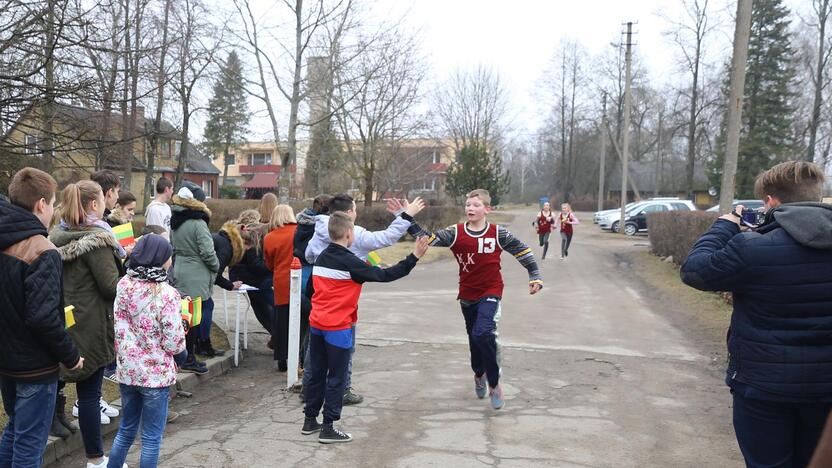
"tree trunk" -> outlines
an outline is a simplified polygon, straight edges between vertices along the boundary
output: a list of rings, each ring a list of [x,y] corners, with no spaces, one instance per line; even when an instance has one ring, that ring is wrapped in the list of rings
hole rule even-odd
[[[54,58],[56,38],[55,23],[55,0],[49,0],[48,7],[45,44],[44,48],[45,66],[45,84],[44,103],[41,117],[43,121],[42,150],[43,167],[46,172],[52,172],[54,163],[54,150],[55,144],[54,140],[55,94],[54,71]]]
[[[817,134],[820,122],[820,118],[821,108],[823,104],[823,97],[822,92],[824,84],[824,76],[826,45],[825,31],[829,13],[829,0],[821,0],[817,6],[819,26],[818,51],[812,112],[812,117],[809,126],[809,141],[806,156],[806,160],[810,162],[814,161],[816,152]]]
[[[296,164],[298,115],[300,100],[300,92],[302,75],[303,47],[303,40],[302,35],[303,29],[302,20],[303,0],[296,0],[295,15],[296,17],[294,66],[288,130],[287,135],[287,150],[283,155],[279,190],[282,201],[289,197],[289,188],[292,181],[292,174],[289,170],[292,165]]]
[[[686,190],[689,199],[693,200],[695,163],[695,152],[697,121],[698,93],[698,84],[700,60],[701,48],[701,40],[697,39],[697,43],[694,60],[694,68],[692,78],[691,100],[689,112],[687,148],[686,185]]]
[[[663,116],[664,109],[660,109],[659,115],[658,126],[656,161],[656,171],[654,193],[654,197],[658,197],[660,193],[660,188],[662,177],[662,152],[663,146],[662,146]]]
[[[224,158],[223,163],[224,168],[223,173],[223,185],[226,185],[227,183],[229,163],[229,157],[230,143],[226,142],[223,155]]]
[[[726,151],[724,160],[720,198],[720,211],[724,213],[730,212],[734,197],[742,112],[750,31],[752,8],[752,0],[738,0],[730,81],[730,87],[729,100],[727,108],[727,130]]]
[[[147,206],[150,196],[154,189],[153,182],[153,177],[155,170],[155,159],[159,142],[159,138],[161,126],[162,110],[164,102],[164,91],[167,78],[165,71],[165,62],[167,54],[168,44],[168,28],[170,11],[172,4],[172,0],[166,0],[164,13],[162,37],[162,42],[160,52],[160,59],[157,77],[157,94],[155,116],[152,133],[150,137],[147,159],[147,165],[145,177],[145,188],[142,206]]]

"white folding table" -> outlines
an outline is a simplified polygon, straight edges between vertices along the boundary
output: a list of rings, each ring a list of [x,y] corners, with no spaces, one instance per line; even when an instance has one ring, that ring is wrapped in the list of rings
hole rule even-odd
[[[241,295],[247,295],[247,291],[255,291],[259,289],[246,285],[244,285],[239,289],[232,291],[235,296],[235,321],[234,344],[234,364],[236,368],[239,364],[240,328],[241,315],[240,304],[240,299]],[[248,311],[250,307],[250,302],[246,296],[245,301],[245,307],[242,312],[243,328],[243,349],[247,351],[248,345],[247,337],[248,333]],[[227,302],[226,304],[226,317],[227,315]]]

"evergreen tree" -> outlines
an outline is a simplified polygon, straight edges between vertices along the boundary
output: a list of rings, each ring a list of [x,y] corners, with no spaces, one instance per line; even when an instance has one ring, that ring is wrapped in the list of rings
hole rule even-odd
[[[742,119],[736,179],[736,196],[740,198],[752,198],[754,183],[759,173],[782,161],[797,157],[797,147],[792,128],[795,111],[793,102],[795,97],[794,84],[796,73],[795,52],[791,46],[789,11],[782,0],[754,0],[753,6],[743,105]],[[726,128],[724,120],[717,141],[717,156],[710,166],[710,181],[715,186],[720,186],[725,147]],[[726,103],[728,98],[727,82],[722,90]]]
[[[459,197],[463,196],[472,190],[480,188],[488,190],[492,200],[492,205],[498,205],[502,195],[508,193],[510,186],[510,176],[502,170],[502,160],[496,152],[490,154],[484,146],[474,144],[464,146],[457,154],[456,160],[449,169],[447,175],[446,190],[452,195]]]
[[[226,184],[228,172],[230,147],[242,142],[247,129],[249,114],[247,102],[247,97],[243,84],[241,61],[235,51],[231,51],[225,63],[221,68],[220,75],[213,86],[213,95],[209,102],[209,116],[204,133],[206,147],[210,150],[212,155],[222,151],[224,158],[223,185]]]

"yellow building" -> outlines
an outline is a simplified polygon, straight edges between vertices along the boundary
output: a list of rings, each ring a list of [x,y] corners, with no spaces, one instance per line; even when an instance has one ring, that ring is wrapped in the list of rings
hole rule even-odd
[[[9,153],[20,155],[26,165],[48,168],[61,187],[69,183],[88,178],[91,173],[101,169],[109,169],[120,174],[123,181],[128,157],[132,158],[131,186],[122,188],[132,192],[139,200],[143,200],[149,141],[149,135],[153,128],[153,119],[144,117],[144,107],[137,108],[135,136],[129,143],[122,140],[123,118],[121,114],[114,112],[108,117],[101,111],[82,107],[56,104],[53,122],[51,159],[47,160],[47,139],[43,130],[44,124],[41,108],[35,107],[28,110],[0,139],[0,147]],[[152,179],[164,176],[174,180],[182,142],[182,135],[169,123],[162,120]],[[189,144],[184,179],[201,185],[209,197],[217,197],[219,172],[211,163],[193,144]]]

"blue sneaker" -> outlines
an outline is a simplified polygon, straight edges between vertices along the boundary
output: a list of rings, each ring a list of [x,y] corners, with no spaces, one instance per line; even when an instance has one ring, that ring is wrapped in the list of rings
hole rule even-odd
[[[491,405],[493,409],[497,410],[502,409],[505,403],[503,396],[503,392],[502,388],[498,383],[497,387],[490,389],[490,395]]]
[[[484,399],[486,395],[487,391],[487,379],[484,373],[482,376],[478,377],[476,375],[474,376],[475,384],[475,390],[476,394],[479,399]]]

